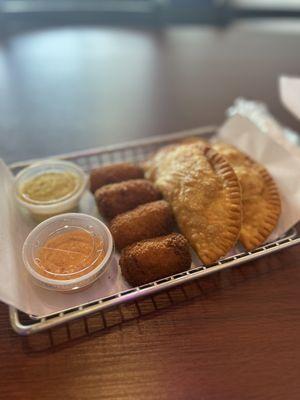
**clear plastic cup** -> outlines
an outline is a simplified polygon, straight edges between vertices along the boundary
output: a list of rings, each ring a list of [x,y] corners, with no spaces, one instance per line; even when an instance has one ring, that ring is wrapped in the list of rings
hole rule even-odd
[[[113,256],[114,250],[113,238],[109,230],[105,224],[96,218],[85,214],[75,213],[69,213],[49,218],[41,223],[31,231],[24,243],[22,253],[24,264],[34,283],[46,289],[54,290],[64,292],[73,292],[89,286],[109,269],[110,262]],[[81,257],[77,264],[73,261],[72,270],[62,272],[57,270],[57,257],[66,256],[68,261],[70,256],[77,252],[77,248],[71,250],[62,250],[61,246],[54,245],[53,239],[57,241],[66,236],[65,233],[83,232],[86,239],[90,234],[91,243],[97,244],[89,250],[89,254]],[[49,262],[43,264],[41,260],[41,249],[47,252],[47,255],[51,257]],[[101,258],[99,255],[99,239],[101,242]],[[51,240],[51,245],[47,244]]]
[[[67,161],[53,160],[47,160],[45,161],[37,162],[19,172],[15,178],[15,191],[17,200],[19,204],[30,212],[34,218],[39,222],[58,214],[69,212],[77,210],[80,199],[87,187],[88,178],[81,168],[75,164]],[[22,192],[22,189],[28,181],[46,173],[50,173],[52,172],[60,173],[60,172],[72,174],[77,180],[75,188],[64,196],[48,201],[38,201],[26,198]]]

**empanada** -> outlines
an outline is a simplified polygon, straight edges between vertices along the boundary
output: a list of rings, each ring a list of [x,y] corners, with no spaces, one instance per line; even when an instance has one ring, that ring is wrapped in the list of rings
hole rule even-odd
[[[225,255],[235,244],[238,238],[241,226],[241,193],[238,180],[230,164],[220,155],[210,147],[200,142],[193,142],[167,146],[158,151],[145,165],[146,177],[154,182],[165,198],[171,205],[180,230],[188,240],[202,261],[206,264],[212,263]]]
[[[247,250],[251,250],[264,242],[277,224],[281,209],[281,204],[278,190],[274,181],[268,172],[263,166],[256,162],[233,146],[225,143],[214,143],[213,148],[227,159],[232,166],[239,180],[242,189],[243,221],[239,239],[243,245]]]

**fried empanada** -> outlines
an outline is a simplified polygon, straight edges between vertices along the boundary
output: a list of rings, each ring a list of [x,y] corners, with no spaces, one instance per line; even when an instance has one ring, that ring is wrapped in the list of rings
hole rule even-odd
[[[239,239],[243,245],[247,250],[251,250],[264,242],[273,230],[277,223],[281,212],[281,204],[278,190],[274,181],[266,169],[261,165],[233,146],[225,143],[214,143],[213,148],[227,159],[232,166],[240,182],[242,193],[243,215],[242,226]]]
[[[220,155],[204,143],[193,142],[189,143],[170,145],[159,150],[145,165],[146,177],[154,182],[165,198],[171,205],[180,230],[188,240],[204,264],[210,264],[226,254],[235,244],[239,236],[241,225],[241,193],[238,180],[230,164]]]

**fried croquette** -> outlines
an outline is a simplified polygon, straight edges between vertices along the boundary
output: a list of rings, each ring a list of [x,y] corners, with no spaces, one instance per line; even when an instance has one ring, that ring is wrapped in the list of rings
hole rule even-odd
[[[159,200],[154,202],[149,203],[139,206],[133,210],[126,212],[115,217],[111,222],[110,227],[117,249],[120,250],[127,246],[139,241],[170,233],[174,224],[173,215],[169,204],[163,200]]]
[[[101,187],[107,184],[115,183],[132,179],[140,179],[144,177],[143,169],[135,164],[129,163],[120,163],[112,164],[96,168],[91,171],[90,176],[90,189],[92,193]]]
[[[181,234],[173,233],[168,235],[142,241],[129,246],[123,249],[121,254],[120,263],[121,270],[124,277],[129,284],[133,286],[139,286],[189,269],[191,264],[191,257],[187,240]]]
[[[113,218],[117,215],[133,209],[139,205],[158,200],[161,198],[161,194],[150,181],[142,179],[138,179],[136,180],[132,180],[106,185],[96,191],[95,196],[96,201],[100,214],[109,219]]]

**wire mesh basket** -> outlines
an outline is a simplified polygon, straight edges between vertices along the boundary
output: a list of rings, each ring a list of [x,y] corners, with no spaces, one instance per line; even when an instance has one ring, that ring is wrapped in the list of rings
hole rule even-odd
[[[117,309],[122,305],[129,302],[134,302],[147,296],[153,296],[159,292],[171,289],[207,276],[275,252],[300,243],[297,231],[295,227],[283,237],[275,241],[261,246],[250,252],[246,252],[241,249],[233,255],[222,259],[209,266],[195,266],[184,272],[158,280],[154,282],[130,289],[87,303],[39,318],[22,313],[14,307],[10,307],[10,320],[13,330],[22,335],[27,335],[51,329],[62,324],[67,324],[76,319],[85,318],[93,314],[101,312],[103,322],[103,311]],[[73,161],[87,172],[93,168],[100,165],[125,161],[138,162],[145,160],[149,155],[163,145],[190,136],[200,136],[205,139],[210,139],[215,133],[215,127],[205,127],[167,135],[122,144],[108,147],[62,155],[57,158]],[[14,174],[29,165],[32,161],[11,164],[11,169]],[[121,321],[125,317],[121,315]]]

